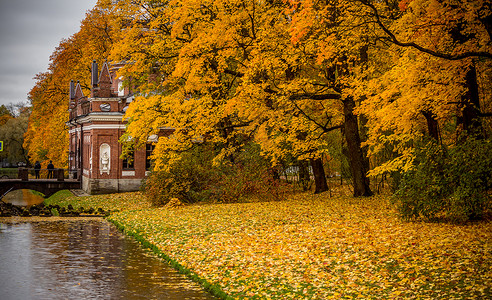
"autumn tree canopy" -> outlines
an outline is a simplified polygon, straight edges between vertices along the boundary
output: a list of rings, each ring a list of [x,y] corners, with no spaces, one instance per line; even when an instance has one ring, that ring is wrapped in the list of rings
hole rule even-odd
[[[51,62],[47,71],[36,75],[36,85],[30,90],[29,97],[32,107],[32,113],[29,119],[29,126],[26,133],[24,146],[28,150],[31,162],[37,161],[46,162],[52,160],[56,167],[67,167],[68,133],[65,123],[68,119],[69,84],[71,80],[78,80],[87,95],[90,90],[90,63],[94,59],[101,61],[107,59],[112,46],[111,26],[108,12],[97,7],[87,13],[80,27],[80,31],[69,38],[62,40],[50,58]]]
[[[61,43],[53,55],[49,71],[38,75],[36,85],[31,92],[33,112],[25,140],[32,160],[52,159],[60,165],[65,165],[67,140],[64,124],[67,118],[68,82],[76,77],[86,90],[90,63],[94,59],[125,63],[119,74],[138,91],[125,116],[128,121],[127,133],[121,140],[132,147],[141,147],[162,128],[176,129],[169,138],[159,138],[153,156],[156,170],[164,169],[184,153],[205,140],[218,150],[214,163],[234,163],[234,155],[242,151],[245,142],[253,142],[261,146],[261,154],[269,159],[273,167],[288,161],[305,165],[311,162],[318,193],[327,189],[324,167],[339,151],[348,159],[355,197],[372,195],[369,179],[414,169],[415,145],[424,138],[430,138],[451,148],[468,135],[481,140],[489,140],[491,128],[491,103],[492,13],[489,1],[419,0],[384,1],[356,0],[325,1],[293,0],[245,1],[241,0],[101,0],[82,23],[80,31]],[[54,112],[53,117],[47,117],[46,111]]]

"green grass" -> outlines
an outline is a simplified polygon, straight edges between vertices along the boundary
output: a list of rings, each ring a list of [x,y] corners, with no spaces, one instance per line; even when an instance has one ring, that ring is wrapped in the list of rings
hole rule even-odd
[[[76,197],[73,194],[73,193],[68,190],[62,190],[57,192],[51,196],[45,199],[44,202],[47,205],[58,204],[64,206],[66,202],[67,203],[66,205],[70,204],[67,202],[76,201]]]

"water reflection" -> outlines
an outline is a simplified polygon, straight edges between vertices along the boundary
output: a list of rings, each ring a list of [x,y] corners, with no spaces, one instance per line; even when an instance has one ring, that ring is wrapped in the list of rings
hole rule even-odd
[[[124,236],[112,225],[105,221],[92,220],[94,221],[66,221],[8,224],[0,224],[0,298],[5,300],[16,299],[160,299],[213,299],[213,297],[203,291],[199,286],[177,273],[160,259],[145,251],[131,238]]]
[[[29,206],[42,203],[45,199],[39,195],[35,194],[30,190],[24,189],[20,189],[22,190],[15,190],[8,193],[1,200],[8,203],[12,203],[13,205],[22,206]]]

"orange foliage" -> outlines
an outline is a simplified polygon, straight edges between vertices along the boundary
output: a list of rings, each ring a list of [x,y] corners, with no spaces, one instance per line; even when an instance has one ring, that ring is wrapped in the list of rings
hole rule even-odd
[[[87,93],[90,61],[104,59],[128,62],[119,75],[129,79],[138,87],[138,94],[126,113],[129,122],[126,139],[130,137],[140,146],[161,128],[170,127],[176,129],[172,137],[159,139],[154,154],[157,169],[165,167],[164,161],[205,138],[222,148],[216,162],[241,149],[241,138],[253,139],[262,146],[262,152],[276,162],[288,156],[304,159],[315,158],[328,154],[330,149],[341,143],[328,133],[343,126],[351,116],[350,102],[354,102],[355,112],[360,116],[359,125],[373,160],[374,174],[410,167],[412,141],[426,135],[430,121],[437,122],[441,139],[450,144],[454,143],[463,108],[470,107],[470,70],[476,70],[480,106],[473,102],[478,116],[491,107],[490,62],[492,50],[490,26],[491,8],[486,1],[466,0],[457,5],[455,1],[419,0],[387,1],[348,0],[334,1],[292,0],[279,1],[201,0],[139,1],[123,0],[117,1],[101,0],[82,23],[80,32],[62,42],[53,55],[49,72],[39,75],[37,84],[31,92],[33,111],[26,140],[32,160],[51,159],[64,166],[67,143],[65,127],[69,79],[79,79]],[[346,138],[358,139],[346,127],[344,131]],[[389,159],[380,157],[385,150],[391,154]],[[359,152],[356,146],[351,152]]]
[[[90,82],[90,62],[94,59],[101,61],[107,57],[112,43],[109,21],[110,17],[107,12],[97,7],[87,13],[85,20],[81,24],[80,31],[69,38],[62,41],[50,58],[51,62],[47,72],[38,74],[36,78],[36,84],[30,92],[29,96],[32,106],[32,113],[29,120],[28,130],[25,136],[24,146],[28,149],[31,161],[39,161],[46,163],[51,159],[56,167],[67,167],[68,133],[65,123],[68,119],[69,84],[70,80],[79,80],[85,94],[89,94]]]

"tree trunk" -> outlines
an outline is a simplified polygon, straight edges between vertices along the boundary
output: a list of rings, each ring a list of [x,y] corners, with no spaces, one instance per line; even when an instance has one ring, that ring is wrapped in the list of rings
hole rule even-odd
[[[313,171],[315,184],[315,194],[320,193],[327,191],[328,191],[328,187],[324,170],[323,164],[321,158],[315,158],[317,159],[312,159],[310,160]]]
[[[422,113],[426,119],[428,131],[429,136],[433,138],[437,141],[439,140],[439,133],[438,126],[438,122],[435,117],[435,116],[432,112],[428,111],[422,111]]]
[[[367,171],[368,171],[365,165],[364,157],[361,149],[361,145],[358,126],[357,116],[354,115],[353,110],[355,106],[355,103],[352,97],[348,97],[343,101],[344,109],[344,116],[345,120],[344,129],[345,136],[347,143],[349,161],[354,188],[354,197],[365,196],[370,196],[373,194],[369,186],[369,180],[366,175]]]
[[[473,64],[467,72],[465,77],[466,83],[467,92],[462,98],[461,104],[462,110],[462,114],[461,123],[465,131],[469,134],[475,134],[479,137],[483,137],[483,129],[481,121],[479,116],[480,110],[480,103],[478,87],[476,69]]]
[[[368,123],[368,119],[365,115],[361,114],[358,119],[359,119],[359,127],[360,139],[362,143],[367,141],[368,139],[368,130],[366,124]],[[368,155],[369,149],[368,145],[365,146],[361,148],[364,165],[364,170],[368,171],[370,167],[369,163],[369,159]]]
[[[299,178],[300,184],[303,190],[303,191],[307,191],[309,187],[310,177],[308,165],[308,162],[305,160],[303,160],[298,162],[299,164]]]

